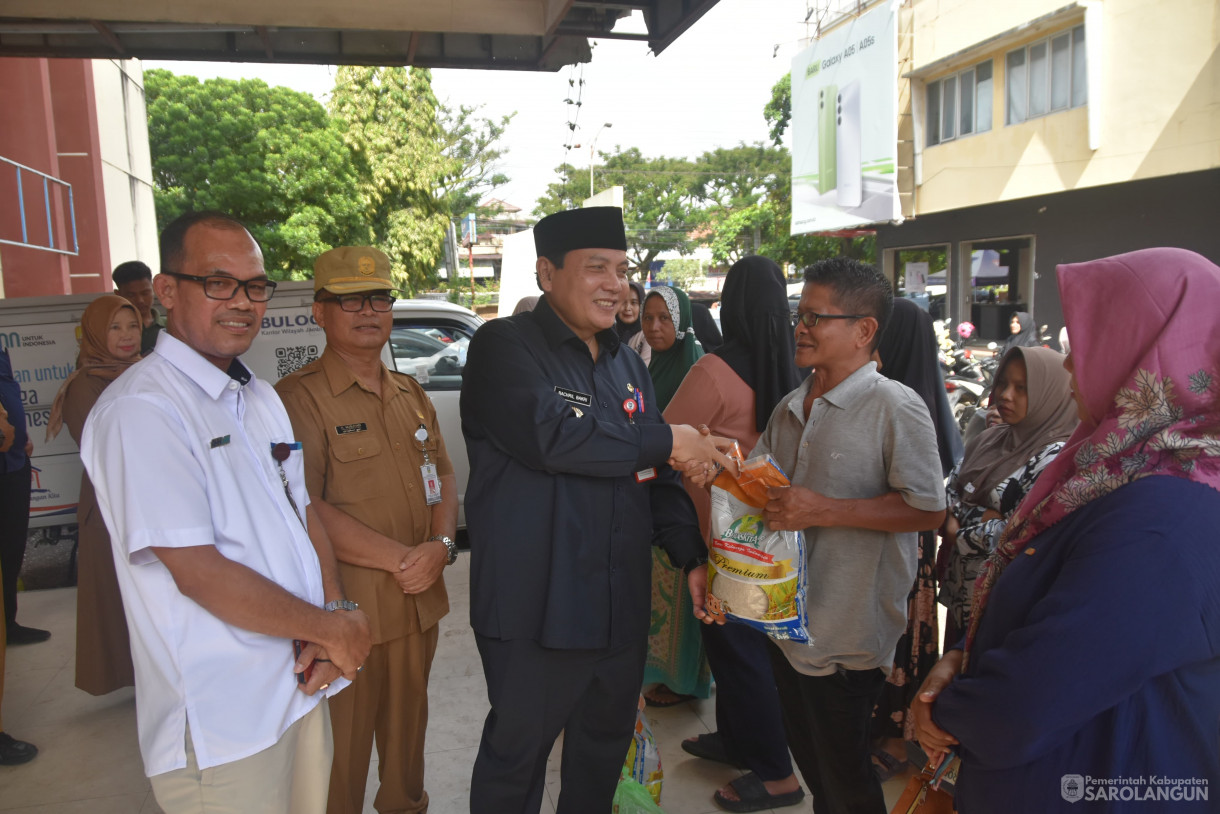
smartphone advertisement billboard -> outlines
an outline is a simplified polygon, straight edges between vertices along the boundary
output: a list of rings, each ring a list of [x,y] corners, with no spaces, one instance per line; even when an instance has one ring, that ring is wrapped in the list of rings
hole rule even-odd
[[[897,186],[897,2],[885,4],[832,30],[792,60],[792,119],[793,145],[791,234],[796,235],[901,219]]]

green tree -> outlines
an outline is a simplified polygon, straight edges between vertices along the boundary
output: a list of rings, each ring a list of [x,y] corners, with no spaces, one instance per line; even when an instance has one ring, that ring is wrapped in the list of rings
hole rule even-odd
[[[680,258],[665,261],[660,276],[674,286],[689,291],[695,282],[704,276],[705,268],[699,260],[692,258]]]
[[[790,184],[790,161],[786,149],[757,143],[752,145],[741,144],[732,148],[720,148],[704,153],[695,163],[696,172],[691,181],[692,194],[702,204],[701,221],[716,263],[731,263],[745,255],[757,252],[781,262],[785,261],[778,246],[789,227],[783,222],[785,209],[783,189]]]
[[[438,103],[432,90],[430,71],[418,68],[343,66],[338,69],[330,103],[331,116],[338,122],[342,139],[351,152],[356,172],[355,193],[372,242],[387,254],[398,286],[411,293],[435,279],[450,215],[443,194],[445,179],[458,175],[458,159],[444,155]]]
[[[696,222],[690,180],[693,165],[685,159],[644,156],[637,147],[620,152],[600,153],[601,161],[596,169],[598,186],[604,189],[615,185],[624,187],[624,219],[627,231],[628,257],[635,271],[646,270],[659,253],[666,251],[687,252],[692,247],[691,232]],[[538,218],[560,210],[579,207],[588,194],[588,168],[580,169],[566,164],[556,168],[556,173],[565,179],[549,185],[546,193],[537,203],[534,213]]]
[[[506,151],[499,144],[516,113],[508,114],[496,121],[476,115],[480,108],[462,105],[455,109],[445,105],[440,108],[439,117],[443,154],[452,161],[448,174],[442,179],[440,193],[451,217],[460,217],[472,211],[480,218],[497,213],[479,207],[480,203],[498,187],[508,183],[509,177],[496,167]]]
[[[262,245],[268,275],[278,279],[307,276],[317,255],[360,232],[360,208],[352,190],[356,179],[348,149],[322,106],[309,95],[281,87],[270,87],[260,80],[199,79],[151,69],[145,75],[155,203],[159,228],[188,210],[219,209],[242,220]]]
[[[777,261],[803,267],[823,258],[841,255],[870,260],[873,243],[871,238],[856,239],[813,235],[791,235],[791,160],[787,148],[759,144],[741,145],[735,148],[722,148],[706,153],[696,161],[697,175],[694,184],[697,197],[704,205],[702,216],[705,235],[716,263],[730,264],[747,255],[757,253]]]
[[[790,122],[791,114],[791,73],[785,75],[773,85],[771,98],[764,107],[764,117],[769,125],[769,134],[774,145],[779,146],[782,142],[782,137]]]

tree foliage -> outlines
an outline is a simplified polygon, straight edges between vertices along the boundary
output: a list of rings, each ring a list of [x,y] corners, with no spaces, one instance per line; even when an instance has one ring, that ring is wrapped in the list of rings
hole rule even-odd
[[[716,262],[730,264],[748,254],[759,253],[781,262],[786,260],[782,252],[788,226],[784,218],[787,207],[785,190],[790,187],[790,161],[786,149],[759,144],[741,144],[733,148],[720,148],[704,153],[695,163],[697,173],[691,189],[702,206],[700,219]]]
[[[452,160],[449,171],[442,180],[440,193],[451,216],[458,217],[474,211],[479,218],[496,214],[478,206],[497,187],[507,183],[509,179],[507,175],[497,169],[497,164],[506,152],[499,144],[516,113],[508,114],[497,120],[477,116],[479,107],[460,105],[455,109],[445,105],[439,110],[443,155]]]
[[[158,226],[191,209],[220,209],[242,220],[263,245],[267,270],[272,278],[308,277],[318,254],[339,245],[375,245],[387,252],[400,285],[410,292],[433,277],[442,254],[444,234],[451,214],[460,214],[508,178],[493,167],[503,151],[497,147],[511,116],[496,122],[477,118],[471,107],[442,113],[432,92],[430,73],[422,70],[340,67],[329,111],[309,95],[255,80],[199,79],[151,69],[145,76]]]
[[[224,210],[246,223],[263,246],[267,274],[278,279],[306,276],[316,255],[360,231],[360,209],[351,191],[356,180],[348,149],[322,106],[307,94],[253,80],[199,79],[157,69],[144,73],[158,226],[162,227],[187,210],[214,209]]]
[[[371,231],[371,241],[388,255],[397,285],[411,293],[434,277],[441,258],[449,214],[441,193],[445,179],[458,174],[458,159],[443,155],[437,101],[431,89],[430,71],[425,69],[393,67],[340,66],[329,106],[356,170],[355,191],[365,223]]]
[[[652,261],[663,251],[689,251],[692,247],[691,232],[694,221],[693,197],[689,186],[693,165],[688,160],[664,157],[648,158],[636,147],[621,152],[601,153],[601,163],[595,168],[597,185],[603,189],[614,186],[624,187],[624,219],[627,232],[628,258],[635,270],[647,270]],[[588,196],[588,168],[580,169],[567,164],[556,169],[562,180],[549,185],[546,193],[538,202],[533,214],[538,218],[564,209],[577,208]]]
[[[773,85],[771,98],[764,107],[764,117],[769,125],[769,134],[774,145],[779,146],[782,142],[783,135],[789,125],[791,116],[791,73],[785,75]]]

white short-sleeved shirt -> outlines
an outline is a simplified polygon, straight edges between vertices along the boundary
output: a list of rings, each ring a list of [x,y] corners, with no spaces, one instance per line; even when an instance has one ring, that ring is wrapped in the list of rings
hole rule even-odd
[[[317,705],[323,694],[308,697],[297,688],[292,641],[232,627],[181,594],[171,574],[150,548],[214,545],[223,556],[248,567],[314,606],[325,604],[319,561],[305,529],[289,502],[270,446],[294,440],[290,421],[275,391],[236,361],[227,374],[163,330],[153,353],[111,384],[97,401],[84,427],[80,451],[112,539],[119,582],[132,638],[139,740],[148,777],[186,766],[184,736],[188,722],[199,766],[204,769],[242,759],[274,745],[288,728]],[[283,466],[297,506],[303,513],[308,502],[300,450],[292,451]],[[335,682],[332,693],[347,682]]]
[[[793,483],[835,499],[868,499],[896,491],[911,508],[936,512],[946,505],[935,431],[925,403],[913,390],[878,373],[870,361],[814,402],[807,421],[802,406],[812,384],[812,376],[777,405],[752,455],[771,454]],[[807,625],[813,641],[808,645],[783,641],[778,643],[796,671],[809,675],[828,675],[841,667],[848,670],[891,669],[895,647],[906,625],[907,599],[915,579],[917,564],[917,533],[894,533],[847,527],[806,528],[808,555]]]

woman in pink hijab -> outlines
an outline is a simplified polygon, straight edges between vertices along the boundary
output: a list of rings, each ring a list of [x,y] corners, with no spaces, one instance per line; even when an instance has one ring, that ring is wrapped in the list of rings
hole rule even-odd
[[[1067,360],[1081,424],[1015,512],[977,583],[964,650],[951,650],[934,668],[912,706],[919,742],[934,761],[953,748],[962,759],[955,800],[961,814],[1065,810],[1071,802],[1088,801],[1087,811],[1209,811],[1220,784],[1220,361],[1220,268],[1192,251],[1153,249],[1058,268],[1059,287],[1073,354]]]

